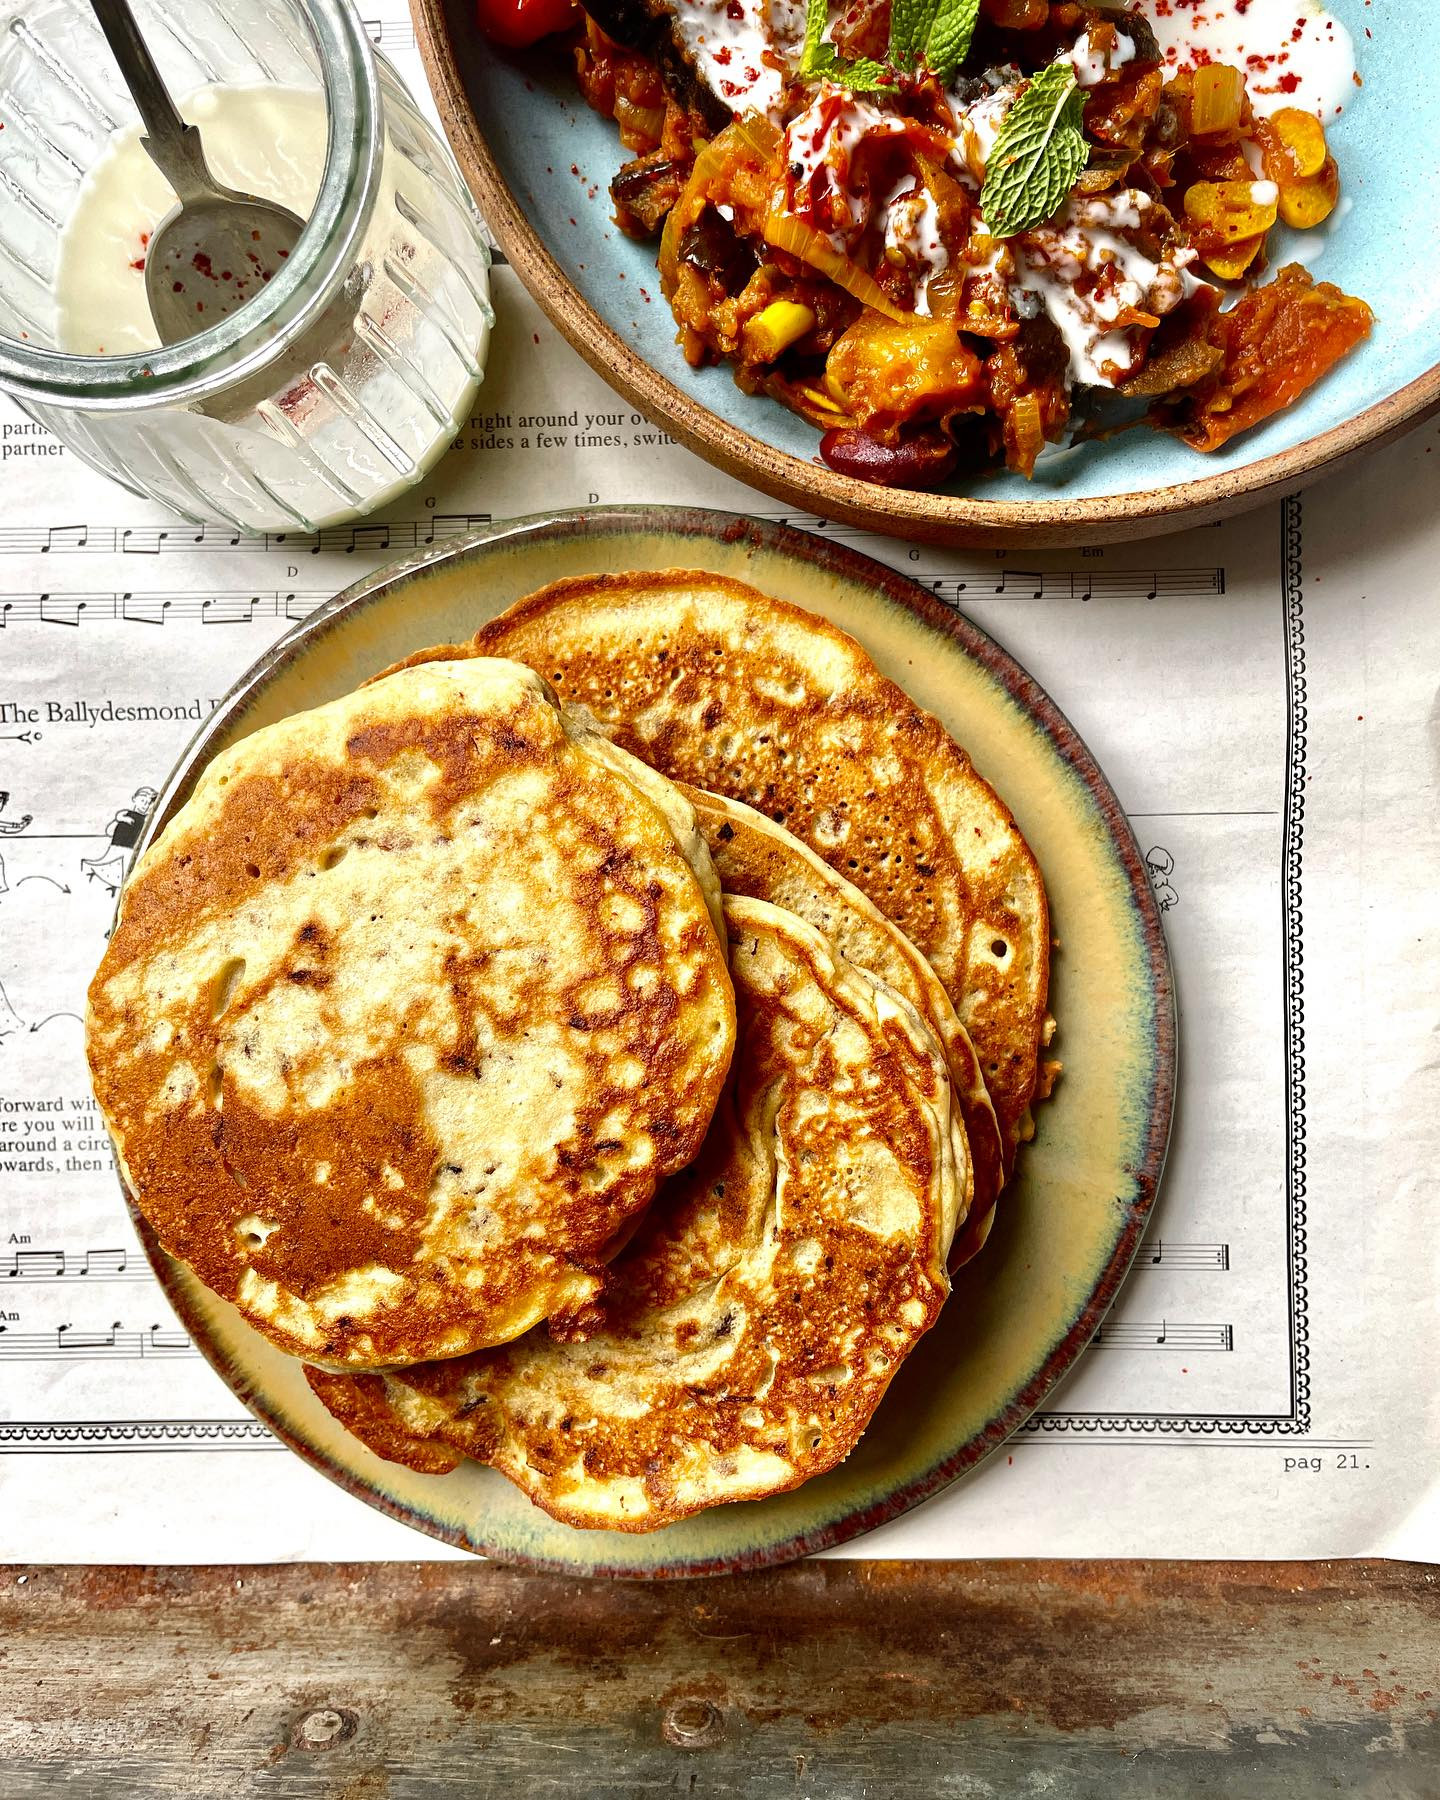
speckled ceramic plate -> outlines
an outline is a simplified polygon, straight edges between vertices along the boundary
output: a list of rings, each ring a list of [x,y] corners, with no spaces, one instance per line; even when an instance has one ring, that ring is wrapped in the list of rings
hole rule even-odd
[[[275,1349],[161,1251],[136,1219],[161,1279],[193,1338],[241,1400],[309,1462],[361,1499],[447,1542],[534,1567],[629,1576],[704,1574],[774,1564],[850,1539],[944,1488],[1002,1442],[1042,1401],[1081,1354],[1124,1277],[1156,1193],[1168,1138],[1175,1078],[1175,1007],[1163,931],[1139,849],[1112,789],[1064,717],[1024,671],[978,629],[887,568],[852,551],[782,528],[722,514],[678,509],[622,508],[517,521],[381,572],[341,595],[281,641],[232,690],[182,759],[153,814],[146,843],[185,799],[200,769],[219,751],[257,727],[351,691],[363,678],[421,646],[461,639],[519,597],[560,576],[633,568],[700,567],[739,578],[819,613],[860,639],[882,668],[943,721],[1002,790],[1045,872],[1059,940],[1051,998],[1066,1067],[981,1256],[961,1273],[941,1318],[899,1374],[856,1453],[836,1471],[770,1501],[725,1506],[648,1535],[579,1531],[551,1521],[497,1473],[468,1463],[451,1476],[423,1476],[377,1458],[339,1427],[308,1389],[298,1364]]]
[[[1343,210],[1319,232],[1278,234],[1276,264],[1301,254],[1317,274],[1370,301],[1378,317],[1373,337],[1295,406],[1211,456],[1201,456],[1170,436],[1142,429],[1042,459],[1032,483],[1008,472],[932,495],[880,488],[835,473],[819,462],[816,430],[774,400],[741,394],[726,367],[689,370],[674,340],[675,324],[659,291],[654,246],[627,241],[612,222],[608,182],[625,157],[614,127],[582,103],[563,51],[551,43],[523,55],[496,50],[480,36],[472,0],[410,0],[418,39],[435,99],[456,157],[511,263],[559,330],[611,385],[701,456],[788,505],[883,532],[960,544],[1090,544],[1144,536],[1233,514],[1302,485],[1306,479],[1390,438],[1440,405],[1440,287],[1429,277],[1440,195],[1440,10],[1429,0],[1328,0],[1328,7],[1351,31],[1365,84],[1330,134],[1343,172]]]

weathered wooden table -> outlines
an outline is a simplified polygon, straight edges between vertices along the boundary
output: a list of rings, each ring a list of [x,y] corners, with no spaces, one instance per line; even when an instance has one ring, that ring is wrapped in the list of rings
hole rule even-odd
[[[174,1569],[0,1569],[0,1800],[67,1794],[97,1800],[257,1795],[352,1800],[427,1800],[454,1795],[627,1797],[649,1795],[939,1796],[1044,1795],[1115,1800],[1228,1793],[1243,1800],[1339,1793],[1404,1800],[1440,1797],[1440,1571],[1405,1564],[808,1563],[770,1574],[672,1585],[581,1582],[468,1563]]]

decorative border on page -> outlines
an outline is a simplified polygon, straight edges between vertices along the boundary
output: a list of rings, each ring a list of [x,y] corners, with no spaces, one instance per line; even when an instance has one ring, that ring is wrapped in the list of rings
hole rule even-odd
[[[1308,717],[1302,571],[1302,504],[1299,495],[1281,501],[1281,594],[1286,656],[1287,738],[1282,850],[1282,935],[1284,959],[1284,1020],[1289,1343],[1291,1404],[1289,1414],[1037,1413],[1021,1429],[1030,1433],[1108,1436],[1169,1434],[1180,1436],[1301,1436],[1312,1428],[1306,1211],[1306,1100],[1304,1028],[1303,865]]]
[[[284,1449],[283,1445],[259,1420],[248,1418],[231,1420],[86,1421],[58,1422],[0,1421],[0,1454],[34,1452],[54,1453],[104,1451],[131,1452]]]

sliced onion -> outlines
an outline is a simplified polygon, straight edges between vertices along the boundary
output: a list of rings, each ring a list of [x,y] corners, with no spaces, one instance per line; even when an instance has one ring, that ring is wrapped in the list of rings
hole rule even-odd
[[[665,112],[663,107],[641,107],[621,95],[615,100],[614,115],[621,130],[653,146],[660,143],[664,128]]]
[[[1045,443],[1040,402],[1037,393],[1027,391],[1016,396],[1007,419],[1012,451],[1010,465],[1029,476]]]
[[[832,281],[862,304],[897,322],[906,323],[913,315],[899,308],[869,274],[837,248],[825,235],[804,220],[773,207],[765,222],[764,235],[772,247],[794,256]]]
[[[1192,94],[1191,115],[1191,131],[1197,135],[1210,135],[1235,129],[1240,123],[1245,92],[1243,75],[1238,68],[1224,64],[1207,64],[1195,71]]]

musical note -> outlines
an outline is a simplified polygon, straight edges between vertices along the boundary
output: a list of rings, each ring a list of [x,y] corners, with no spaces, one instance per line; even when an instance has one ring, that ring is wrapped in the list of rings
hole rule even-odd
[[[88,600],[77,596],[70,597],[46,593],[39,596],[40,604],[39,615],[43,622],[78,628],[81,616],[90,604]]]
[[[12,1253],[9,1266],[5,1273],[8,1278],[34,1279],[46,1276],[54,1278],[63,1277],[65,1266],[65,1253],[60,1251],[18,1250]]]
[[[345,547],[345,554],[353,554],[364,546],[382,552],[388,550],[391,545],[391,528],[387,523],[358,525],[351,529],[349,542]]]
[[[164,624],[173,604],[172,599],[156,595],[149,596],[127,593],[121,596],[121,616],[128,621],[160,625]]]
[[[1033,599],[1043,598],[1046,590],[1047,577],[1042,572],[1005,569],[995,589],[996,594],[1005,594],[1010,588],[1012,584],[1029,593]],[[1073,577],[1066,576],[1066,580],[1073,584]]]
[[[168,541],[170,534],[168,530],[153,529],[141,530],[126,528],[120,532],[119,550],[124,554],[159,555]]]
[[[126,1274],[128,1266],[128,1252],[123,1249],[113,1250],[92,1250],[85,1253],[80,1272],[82,1277],[98,1277],[119,1278]]]
[[[258,599],[256,595],[216,594],[203,601],[201,617],[205,624],[226,624],[249,623],[253,620]]]
[[[72,525],[47,528],[45,541],[39,546],[41,553],[50,553],[57,550],[84,551],[88,546],[90,528],[86,525]]]

